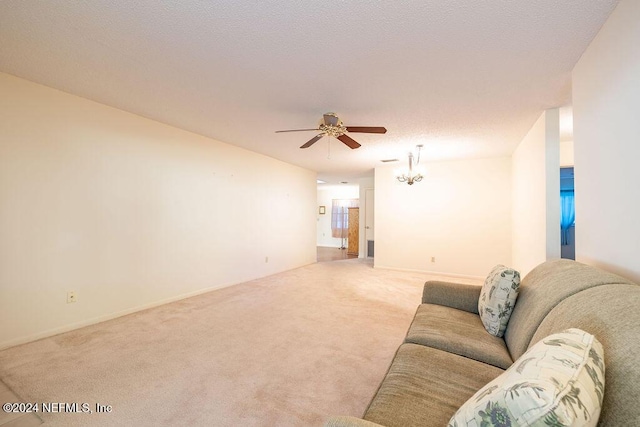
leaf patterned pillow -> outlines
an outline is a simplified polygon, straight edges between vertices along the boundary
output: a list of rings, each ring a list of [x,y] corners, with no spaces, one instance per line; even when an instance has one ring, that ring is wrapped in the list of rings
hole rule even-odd
[[[482,288],[478,304],[479,313],[483,324],[486,330],[492,335],[499,337],[503,336],[516,301],[519,291],[520,279],[520,275],[518,271],[508,268],[503,265],[498,265],[492,269],[487,277]]]
[[[537,343],[524,354],[505,372],[481,389],[464,404],[449,421],[449,427],[478,426],[486,427],[529,426],[596,426],[600,414],[604,392],[605,371],[603,347],[594,336],[579,329],[569,329],[560,333],[551,335]]]

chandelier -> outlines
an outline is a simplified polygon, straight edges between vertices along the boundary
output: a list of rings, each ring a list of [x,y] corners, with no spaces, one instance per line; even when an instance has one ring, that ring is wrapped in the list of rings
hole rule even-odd
[[[408,163],[409,167],[407,172],[400,174],[396,176],[399,182],[403,183],[405,182],[409,185],[413,185],[414,182],[418,182],[423,179],[423,175],[419,173],[413,171],[413,161],[414,157],[412,151],[408,155]],[[418,155],[416,163],[416,167],[419,163],[420,159],[420,151],[423,145],[417,145],[418,151]]]

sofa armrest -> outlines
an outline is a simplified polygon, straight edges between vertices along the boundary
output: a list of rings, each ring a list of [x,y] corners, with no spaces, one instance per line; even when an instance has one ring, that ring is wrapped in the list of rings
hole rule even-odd
[[[458,309],[478,314],[478,302],[481,292],[482,286],[438,281],[427,281],[424,286],[422,304],[436,304]]]
[[[333,417],[326,421],[323,427],[384,427],[378,424],[368,421],[354,417],[348,416],[340,416],[338,417]]]

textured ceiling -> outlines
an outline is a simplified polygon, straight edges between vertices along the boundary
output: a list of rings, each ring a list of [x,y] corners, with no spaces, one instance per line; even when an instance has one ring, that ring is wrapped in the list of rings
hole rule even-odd
[[[369,174],[384,158],[406,158],[407,152],[417,144],[424,144],[422,159],[431,160],[509,155],[544,109],[570,104],[570,71],[617,3],[617,0],[510,0],[337,1],[264,0],[256,1],[48,0],[4,0],[0,2],[0,70],[33,81],[264,154],[319,172],[319,177],[331,182],[350,181]],[[364,146],[354,151],[326,137],[307,150],[297,148],[313,136],[314,132],[275,134],[276,130],[316,127],[323,113],[336,112],[348,126],[386,126],[386,135],[350,134]]]

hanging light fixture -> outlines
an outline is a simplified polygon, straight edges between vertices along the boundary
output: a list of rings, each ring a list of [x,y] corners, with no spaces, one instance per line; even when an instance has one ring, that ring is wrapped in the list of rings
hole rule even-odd
[[[415,173],[413,170],[413,161],[414,157],[412,151],[408,155],[408,161],[409,167],[407,173],[403,173],[396,176],[399,182],[405,182],[409,185],[413,185],[414,182],[418,182],[423,179],[423,175],[419,173]],[[416,167],[419,163],[420,159],[420,152],[423,145],[417,145],[418,153],[416,164]]]

